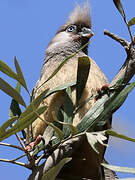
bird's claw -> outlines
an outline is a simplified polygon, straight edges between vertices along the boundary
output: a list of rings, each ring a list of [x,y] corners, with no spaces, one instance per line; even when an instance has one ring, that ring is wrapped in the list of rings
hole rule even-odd
[[[40,134],[36,139],[35,141],[29,143],[25,148],[26,151],[31,151],[38,143],[39,145],[40,140],[41,142],[42,136]]]
[[[100,99],[104,94],[108,94],[109,90],[109,84],[104,84],[102,87],[97,89],[97,91],[96,100]]]

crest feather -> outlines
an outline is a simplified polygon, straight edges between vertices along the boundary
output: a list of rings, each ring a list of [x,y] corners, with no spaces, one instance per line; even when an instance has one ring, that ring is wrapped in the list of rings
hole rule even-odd
[[[91,22],[90,9],[89,5],[88,0],[86,0],[86,1],[82,6],[78,4],[76,6],[73,12],[72,11],[69,17],[68,22],[70,24],[74,24],[78,22],[86,24],[91,28]]]

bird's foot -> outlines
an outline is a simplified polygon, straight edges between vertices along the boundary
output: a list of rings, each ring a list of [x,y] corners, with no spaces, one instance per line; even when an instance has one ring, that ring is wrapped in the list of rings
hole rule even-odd
[[[34,147],[38,144],[39,144],[40,140],[41,142],[42,136],[40,134],[35,140],[35,141],[29,143],[25,148],[26,151],[30,151],[33,150]]]
[[[109,94],[109,84],[104,84],[102,87],[97,89],[97,91],[96,100],[100,99],[104,94]]]

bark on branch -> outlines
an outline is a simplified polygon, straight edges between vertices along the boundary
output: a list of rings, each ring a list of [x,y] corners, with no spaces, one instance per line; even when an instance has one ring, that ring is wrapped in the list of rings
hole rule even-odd
[[[104,33],[106,35],[120,43],[124,48],[127,54],[127,57],[124,63],[117,74],[116,75],[110,84],[110,86],[114,85],[117,81],[123,78],[123,83],[125,83],[125,84],[129,82],[132,78],[135,73],[135,49],[133,44],[131,42],[131,44],[122,38],[121,38],[114,34],[109,32],[110,31],[105,30]]]
[[[55,166],[58,162],[64,158],[71,156],[81,144],[84,138],[84,136],[79,136],[74,138],[73,138],[69,140],[68,140],[60,145],[47,159],[41,166],[37,167],[34,168],[32,173],[28,179],[29,180],[40,180],[44,173],[48,171],[51,167]]]

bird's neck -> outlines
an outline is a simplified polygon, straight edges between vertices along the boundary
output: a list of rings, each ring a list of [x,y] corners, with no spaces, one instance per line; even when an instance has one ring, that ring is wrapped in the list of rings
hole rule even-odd
[[[72,54],[76,53],[81,47],[79,44],[75,44],[74,46],[70,46],[70,47],[67,45],[63,46],[65,47],[60,47],[56,49],[47,48],[46,54],[43,65],[42,64],[42,69],[40,79],[44,73],[45,73],[47,68],[50,66],[51,66],[55,63],[57,63],[59,65],[64,59]],[[78,52],[78,56],[87,55],[88,53],[88,47],[85,47],[84,49]]]

